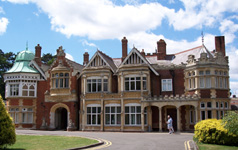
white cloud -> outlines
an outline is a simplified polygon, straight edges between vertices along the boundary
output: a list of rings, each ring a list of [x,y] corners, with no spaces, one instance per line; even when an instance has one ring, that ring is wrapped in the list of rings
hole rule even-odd
[[[202,45],[202,42],[201,37],[198,37],[195,41],[189,42],[186,40],[175,41],[170,39],[168,39],[162,35],[157,35],[153,33],[139,32],[141,33],[132,34],[128,36],[127,37],[130,49],[131,47],[132,49],[133,45],[140,50],[143,49],[144,49],[146,53],[151,53],[156,51],[154,50],[158,47],[157,46],[156,42],[160,40],[160,39],[164,39],[167,45],[167,53],[170,54],[176,53],[181,51],[196,47]],[[204,39],[205,39],[205,43],[204,43],[209,50],[213,50],[215,48],[214,35],[209,34],[205,34]]]
[[[0,7],[0,14],[4,14],[5,13],[2,7]]]
[[[74,60],[73,56],[67,53],[66,54],[66,58],[68,58],[70,60],[74,61]]]
[[[83,47],[84,46],[97,47],[96,44],[92,43],[90,43],[86,40],[83,40],[82,43]]]
[[[7,26],[9,23],[8,19],[4,17],[0,18],[0,35],[1,35],[6,32],[7,28]]]
[[[235,24],[233,21],[226,19],[221,22],[221,26],[219,28],[220,32],[227,37],[226,42],[227,43],[232,43],[234,40],[236,36],[235,37],[235,33],[237,33],[238,29],[238,24]]]

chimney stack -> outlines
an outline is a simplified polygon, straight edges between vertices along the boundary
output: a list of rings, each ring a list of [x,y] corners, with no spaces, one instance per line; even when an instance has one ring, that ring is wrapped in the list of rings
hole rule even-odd
[[[38,43],[36,47],[35,45],[35,60],[38,65],[41,66],[41,62],[42,64],[41,59],[41,50],[42,48]]]
[[[127,45],[128,41],[125,36],[121,41],[122,43],[122,62],[127,56]]]
[[[223,36],[216,36],[215,39],[215,46],[216,52],[220,52],[224,55],[222,56],[226,56],[225,47],[225,37]]]
[[[145,56],[145,54],[144,49],[142,49],[141,54],[144,58]]]
[[[162,39],[160,39],[157,43],[157,53],[158,51],[157,58],[159,60],[165,60],[166,54],[166,44],[164,40]]]
[[[87,64],[89,61],[89,56],[88,52],[85,52],[84,55],[84,60],[83,65],[87,65]]]

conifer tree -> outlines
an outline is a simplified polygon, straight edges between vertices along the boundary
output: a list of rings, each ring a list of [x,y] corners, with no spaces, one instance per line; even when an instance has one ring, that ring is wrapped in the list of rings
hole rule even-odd
[[[15,127],[11,117],[10,116],[6,109],[1,95],[0,96],[0,150],[1,148],[5,148],[9,145],[11,145],[15,143],[16,139]]]

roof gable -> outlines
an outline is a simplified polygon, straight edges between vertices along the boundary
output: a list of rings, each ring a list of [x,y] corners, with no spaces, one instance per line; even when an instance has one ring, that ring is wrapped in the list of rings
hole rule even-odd
[[[87,64],[85,68],[93,67],[106,66],[110,67],[110,68],[114,74],[114,72],[115,72],[117,68],[113,61],[111,57],[110,57],[98,50],[97,51],[94,55],[90,60],[88,64]]]
[[[122,67],[121,66],[133,64],[145,64],[157,75],[159,75],[157,71],[155,71],[155,70],[147,60],[146,58],[142,56],[140,52],[135,48],[134,47],[123,61],[118,68]]]

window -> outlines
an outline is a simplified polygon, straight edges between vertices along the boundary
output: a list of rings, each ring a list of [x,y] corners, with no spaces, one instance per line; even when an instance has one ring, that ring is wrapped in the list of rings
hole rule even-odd
[[[199,71],[199,75],[204,75],[204,72],[203,71]]]
[[[220,114],[218,110],[217,109],[216,114],[217,119],[221,119],[220,116]]]
[[[207,108],[212,108],[212,103],[211,102],[207,102]]]
[[[33,123],[33,109],[31,108],[23,108],[22,111],[22,123]]]
[[[119,104],[115,104],[113,105],[107,105],[105,108],[105,124],[108,125],[120,125],[121,123],[121,106]]]
[[[130,105],[126,105],[125,108],[125,125],[140,125],[141,123],[141,106],[138,104],[128,104]],[[144,112],[144,116],[145,114],[144,118],[146,121],[145,123],[147,123],[147,110],[145,108]]]
[[[225,108],[228,109],[228,102],[225,102]]]
[[[172,91],[172,79],[162,79],[162,91]]]
[[[200,88],[204,88],[204,77],[200,77],[199,80]]]
[[[205,103],[203,102],[201,102],[200,105],[201,108],[205,108]]]
[[[101,119],[101,114],[100,116],[101,110],[101,109],[100,105],[88,105],[87,108],[87,124],[90,125],[100,125]]]
[[[19,94],[19,84],[11,84],[10,87],[10,96],[18,96]]]
[[[227,78],[223,78],[224,82],[224,88],[228,88],[228,85]]]
[[[12,116],[13,122],[17,124],[19,121],[18,122],[19,118],[19,108],[10,108],[9,111],[11,118]]]
[[[218,87],[222,88],[223,86],[223,81],[221,76],[219,79],[219,84],[220,86]]]
[[[206,70],[206,75],[210,75],[210,70]]]
[[[212,117],[212,112],[213,111],[209,110],[207,112],[208,117],[207,115],[208,120],[209,119],[213,118]]]
[[[142,81],[141,81],[141,77],[125,77],[125,91],[137,91],[141,90],[141,82],[142,82],[143,82],[143,86],[142,89],[145,90],[147,89],[146,85],[147,87],[146,81],[146,77],[143,77],[142,80]]]
[[[220,108],[223,108],[223,102],[220,103]]]
[[[201,111],[201,120],[205,120],[206,119],[206,115],[205,111]]]
[[[218,88],[219,86],[219,77],[216,77],[215,80],[215,87]]]
[[[224,115],[224,111],[220,111],[220,118],[222,119]]]
[[[22,96],[35,96],[35,86],[34,85],[24,84],[22,88]]]
[[[103,79],[103,91],[106,92],[108,91],[108,79]]]
[[[92,78],[88,78],[87,81],[87,92],[99,92],[104,91],[104,92],[108,91],[108,79],[102,79],[99,77],[94,77]],[[103,84],[103,88],[102,86]]]
[[[206,77],[206,88],[211,88],[211,78],[210,77]]]
[[[69,88],[69,73],[54,73],[56,74],[52,74],[52,87],[55,88]]]
[[[219,102],[216,102],[216,108],[219,108]]]

